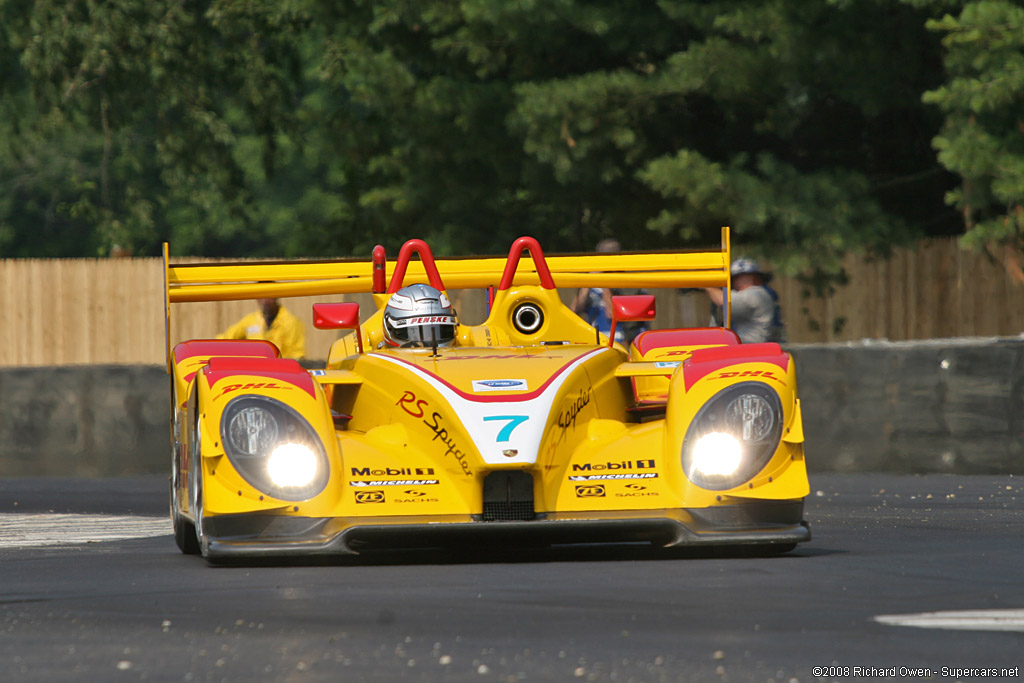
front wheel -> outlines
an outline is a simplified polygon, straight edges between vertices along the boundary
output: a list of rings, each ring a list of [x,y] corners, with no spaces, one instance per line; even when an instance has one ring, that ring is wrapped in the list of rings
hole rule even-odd
[[[191,538],[197,548],[197,552],[206,558],[208,551],[208,541],[203,530],[203,503],[202,456],[200,450],[200,440],[198,418],[193,435],[190,465],[189,489],[190,497],[190,506],[193,517]]]
[[[171,485],[171,523],[174,528],[174,543],[177,544],[179,550],[186,555],[199,555],[199,545],[196,534],[196,526],[178,513],[177,494],[174,488],[174,483],[172,480]]]
[[[177,485],[172,476],[171,487],[171,512],[174,537],[177,546],[182,553],[192,555],[199,554],[200,550],[195,527],[192,523],[182,517],[179,512]]]
[[[176,428],[173,435],[174,442],[172,446],[172,466],[170,480],[170,509],[174,538],[177,546],[182,553],[192,555],[200,553],[196,537],[194,525],[186,519],[181,516],[179,495],[180,485],[181,460],[180,455],[180,434]]]

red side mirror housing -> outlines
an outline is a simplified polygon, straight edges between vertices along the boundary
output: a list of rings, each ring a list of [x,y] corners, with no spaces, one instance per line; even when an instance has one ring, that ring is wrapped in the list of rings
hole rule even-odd
[[[354,302],[343,302],[341,303],[319,303],[313,304],[313,323],[315,328],[327,330],[332,329],[356,329],[359,325],[359,304]]]
[[[313,323],[315,328],[324,330],[337,329],[355,329],[359,352],[363,353],[363,346],[359,316],[359,304],[355,302],[342,302],[340,303],[321,303],[313,304]]]
[[[654,320],[656,314],[655,295],[620,295],[612,297],[612,322],[609,334],[609,348],[614,344],[616,326],[618,322]]]
[[[656,314],[655,295],[621,295],[612,297],[613,311],[613,321],[640,321],[653,320]]]

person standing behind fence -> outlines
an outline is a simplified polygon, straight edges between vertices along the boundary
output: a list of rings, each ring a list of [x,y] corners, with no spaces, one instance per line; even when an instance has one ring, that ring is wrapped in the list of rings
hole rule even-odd
[[[611,327],[612,304],[611,297],[615,295],[636,294],[643,294],[645,290],[637,289],[580,288],[570,305],[571,309],[603,334],[609,334]],[[628,345],[641,332],[648,328],[645,322],[627,322],[616,326],[615,341]],[[596,252],[613,253],[621,250],[621,244],[615,238],[604,238],[596,245]]]
[[[780,308],[778,295],[768,284],[772,277],[771,273],[764,272],[756,261],[742,258],[733,262],[730,268],[733,291],[730,298],[731,328],[744,343],[767,342],[786,342],[786,332]],[[718,326],[722,324],[723,289],[719,288],[705,288],[712,301],[712,324]]]
[[[244,317],[218,337],[222,339],[253,339],[266,340],[275,344],[283,358],[299,359],[305,357],[305,328],[301,321],[279,303],[277,299],[265,298],[258,300],[259,310]]]

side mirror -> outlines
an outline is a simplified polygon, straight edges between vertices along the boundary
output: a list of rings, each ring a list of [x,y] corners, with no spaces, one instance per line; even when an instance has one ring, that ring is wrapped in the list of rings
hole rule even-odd
[[[609,348],[614,344],[616,326],[618,322],[642,321],[653,320],[656,314],[655,295],[621,295],[612,297],[612,321],[609,333]]]
[[[355,302],[343,302],[339,303],[321,303],[313,304],[313,323],[315,328],[324,330],[337,329],[355,329],[359,352],[363,354],[363,342],[360,328],[359,311],[359,304]]]

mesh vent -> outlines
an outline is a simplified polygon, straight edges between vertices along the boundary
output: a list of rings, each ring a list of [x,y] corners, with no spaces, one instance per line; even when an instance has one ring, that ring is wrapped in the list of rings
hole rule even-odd
[[[490,473],[484,480],[483,491],[483,521],[527,521],[535,519],[532,476],[528,473],[519,471],[502,471]]]

